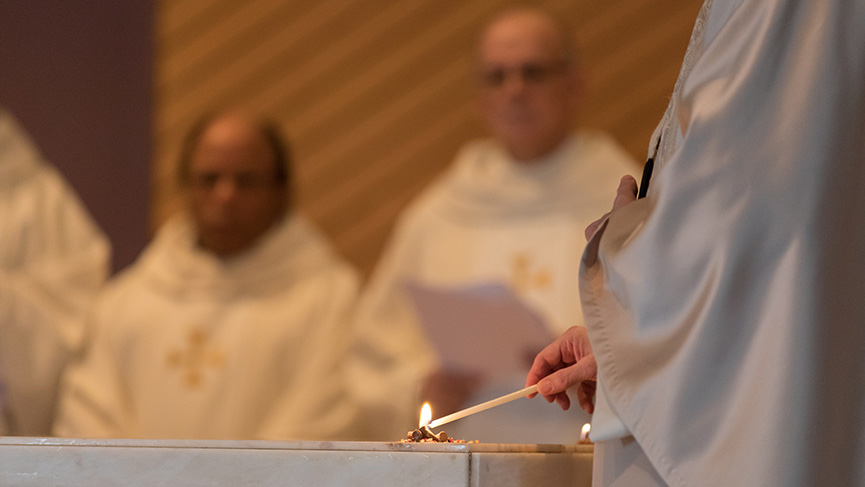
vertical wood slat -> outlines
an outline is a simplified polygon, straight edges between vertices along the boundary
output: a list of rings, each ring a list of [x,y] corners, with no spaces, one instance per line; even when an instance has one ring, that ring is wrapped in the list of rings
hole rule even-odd
[[[192,121],[207,110],[224,105],[240,105],[269,114],[285,129],[295,151],[299,206],[365,274],[372,269],[398,212],[450,163],[461,143],[484,133],[473,111],[471,80],[471,45],[480,26],[494,11],[510,3],[503,0],[473,0],[469,2],[350,0],[258,0],[244,3],[227,0],[162,0],[158,6],[153,224],[155,229],[177,205],[173,172],[180,139]],[[660,3],[649,0],[539,0],[533,3],[544,6],[573,26],[590,84],[579,125],[610,131],[638,160],[643,159],[648,137],[667,102],[700,0],[669,0]]]

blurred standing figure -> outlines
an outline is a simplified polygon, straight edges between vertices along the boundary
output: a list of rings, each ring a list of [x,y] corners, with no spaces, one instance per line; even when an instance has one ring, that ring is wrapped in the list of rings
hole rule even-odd
[[[222,113],[203,119],[189,134],[181,157],[179,175],[187,209],[167,222],[136,263],[109,284],[95,306],[92,338],[82,362],[71,367],[64,385],[60,414],[55,431],[59,436],[255,439],[337,439],[351,436],[353,406],[344,397],[340,369],[349,335],[347,327],[359,284],[355,271],[337,256],[323,236],[291,208],[291,157],[274,126],[240,113]]]
[[[43,436],[50,432],[60,374],[70,355],[79,348],[83,334],[84,315],[108,273],[109,244],[71,188],[57,171],[44,162],[38,151],[10,114],[0,107],[0,414],[0,434]]]
[[[584,227],[599,213],[609,209],[608,193],[615,188],[621,174],[638,168],[608,135],[585,131],[573,132],[572,126],[582,97],[581,77],[570,35],[547,13],[529,9],[503,11],[484,27],[476,47],[477,105],[493,137],[467,143],[449,170],[426,190],[402,215],[361,301],[357,322],[364,340],[355,351],[354,383],[364,385],[358,393],[372,416],[386,419],[375,427],[375,438],[394,439],[417,421],[420,401],[431,401],[435,417],[475,402],[522,387],[524,374],[508,378],[484,378],[462,371],[444,370],[430,346],[403,287],[407,281],[440,287],[499,284],[509,287],[543,319],[551,334],[557,335],[570,326],[582,324],[577,279]],[[551,413],[542,404],[523,401],[448,425],[448,432],[482,441],[564,443],[577,442],[582,423],[570,413]],[[377,408],[376,400],[387,400],[390,408]],[[495,347],[495,337],[477,347]]]

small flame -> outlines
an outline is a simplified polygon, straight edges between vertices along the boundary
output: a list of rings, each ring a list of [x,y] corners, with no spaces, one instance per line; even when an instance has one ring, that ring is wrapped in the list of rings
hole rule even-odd
[[[582,427],[580,439],[584,441],[585,440],[587,440],[591,429],[591,424],[589,423],[585,423]]]
[[[432,419],[431,407],[430,407],[429,403],[424,403],[421,410],[420,416],[419,427],[429,424]]]

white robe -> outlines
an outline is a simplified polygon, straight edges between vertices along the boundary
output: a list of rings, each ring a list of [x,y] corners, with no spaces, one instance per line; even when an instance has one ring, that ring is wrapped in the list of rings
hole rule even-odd
[[[865,162],[865,1],[708,0],[699,18],[668,113],[656,134],[663,134],[655,173],[647,197],[614,212],[586,249],[581,270],[581,293],[586,323],[599,367],[600,396],[606,397],[609,419],[594,429],[608,440],[630,432],[665,483],[672,486],[714,485],[807,486],[865,485],[865,297]],[[615,479],[615,472],[596,472],[596,478]]]
[[[578,295],[579,254],[585,243],[584,228],[611,206],[610,193],[614,191],[622,174],[638,172],[639,168],[621,148],[605,135],[588,132],[569,137],[558,149],[541,160],[526,165],[513,160],[501,146],[489,140],[471,143],[461,151],[452,167],[404,212],[364,294],[358,312],[358,329],[368,345],[357,351],[358,364],[350,368],[371,411],[385,403],[367,424],[373,425],[372,438],[388,440],[400,438],[419,421],[418,391],[422,378],[436,366],[437,359],[402,286],[408,280],[441,287],[496,283],[508,286],[543,318],[553,337],[573,325],[582,324]],[[539,399],[514,403],[447,425],[444,430],[458,437],[489,442],[540,443],[572,443],[578,440],[580,427],[588,418],[577,408],[567,414]],[[527,359],[525,370],[514,376],[492,380],[486,389],[477,392],[465,406],[522,388],[530,364]]]
[[[122,437],[321,440],[351,438],[354,408],[344,393],[341,368],[358,286],[357,273],[335,254],[324,237],[299,216],[286,216],[245,253],[225,261],[199,248],[191,220],[180,214],[165,225],[135,264],[112,281],[98,300],[93,316],[94,334],[82,362],[71,367],[65,381],[55,434],[69,437]]]
[[[60,373],[69,356],[80,346],[84,325],[84,314],[108,273],[109,244],[71,188],[57,171],[45,163],[36,148],[8,112],[0,109],[0,418],[0,433],[33,436],[47,435],[50,431]]]

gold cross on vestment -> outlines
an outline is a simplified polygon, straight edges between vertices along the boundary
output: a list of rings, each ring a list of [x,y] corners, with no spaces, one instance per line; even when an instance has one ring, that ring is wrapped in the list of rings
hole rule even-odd
[[[216,347],[207,347],[208,335],[199,328],[192,328],[187,336],[187,345],[182,349],[170,350],[166,357],[167,364],[172,367],[176,367],[182,370],[185,384],[190,388],[195,388],[201,385],[206,367],[221,368],[225,361],[225,354]]]
[[[533,290],[541,290],[548,289],[552,284],[552,277],[549,270],[532,265],[531,260],[527,253],[518,253],[512,257],[511,266],[512,271],[511,276],[511,281],[513,286],[518,292],[523,293]]]

